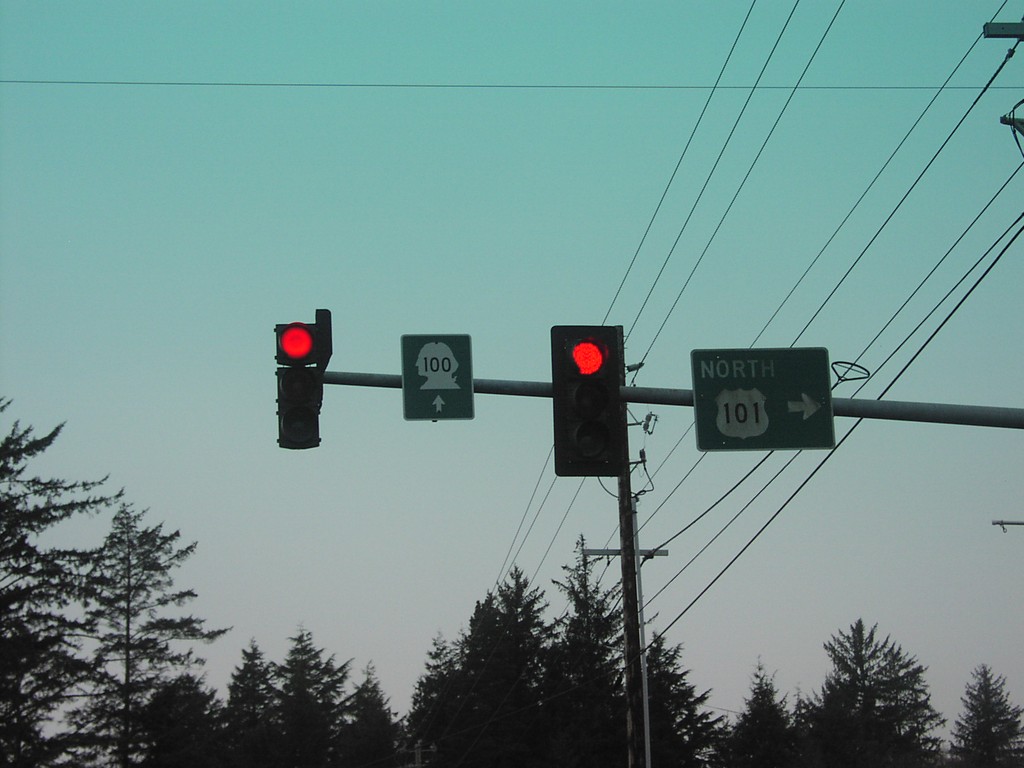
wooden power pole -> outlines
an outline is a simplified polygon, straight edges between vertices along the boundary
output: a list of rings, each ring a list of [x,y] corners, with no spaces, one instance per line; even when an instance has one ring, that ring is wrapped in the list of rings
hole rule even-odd
[[[620,553],[622,589],[625,677],[625,691],[627,707],[628,768],[640,768],[645,764],[644,737],[643,675],[642,677],[639,614],[636,571],[636,554],[633,518],[635,514],[632,499],[629,462],[627,462],[618,482]]]

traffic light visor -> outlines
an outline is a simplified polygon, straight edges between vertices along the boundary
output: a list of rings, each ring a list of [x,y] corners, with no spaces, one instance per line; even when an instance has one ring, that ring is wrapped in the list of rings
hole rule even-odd
[[[310,354],[313,348],[313,333],[309,327],[301,323],[292,323],[280,334],[279,343],[281,351],[289,358],[296,361],[301,360]]]
[[[572,359],[581,375],[592,375],[600,371],[605,361],[606,353],[602,346],[591,340],[584,340],[575,344],[572,350]]]

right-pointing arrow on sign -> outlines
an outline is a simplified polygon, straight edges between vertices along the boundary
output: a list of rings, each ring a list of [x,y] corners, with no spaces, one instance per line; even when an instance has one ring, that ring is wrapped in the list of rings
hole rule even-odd
[[[788,409],[789,413],[798,413],[802,412],[804,421],[819,410],[821,406],[805,393],[801,393],[801,401],[787,401]]]

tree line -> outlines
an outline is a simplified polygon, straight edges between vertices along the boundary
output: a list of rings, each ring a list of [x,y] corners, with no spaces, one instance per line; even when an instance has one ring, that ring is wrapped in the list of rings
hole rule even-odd
[[[340,663],[300,626],[280,661],[267,659],[254,638],[243,651],[223,696],[205,683],[198,648],[228,632],[187,612],[194,591],[175,587],[174,574],[197,548],[129,504],[122,493],[104,491],[105,480],[73,481],[35,477],[29,465],[57,441],[61,426],[42,436],[15,421],[0,443],[0,767],[70,766],[258,768],[349,768],[418,765],[444,767],[623,766],[626,740],[618,586],[603,587],[579,540],[576,559],[553,584],[568,605],[562,615],[549,620],[546,594],[517,569],[475,603],[466,625],[454,638],[435,637],[405,717],[395,716],[371,663],[354,680],[351,659]],[[967,768],[1024,766],[1022,709],[1011,702],[1003,676],[980,664],[967,684],[948,750],[936,733],[945,720],[932,706],[922,663],[860,618],[823,645],[832,667],[819,691],[790,703],[761,663],[756,666],[742,713],[730,716],[709,706],[710,692],[696,690],[683,663],[683,648],[656,635],[646,654],[652,765],[682,767],[792,768],[955,765]],[[51,535],[66,520],[109,514],[107,535],[94,547],[59,547]],[[0,414],[11,404],[0,399]]]

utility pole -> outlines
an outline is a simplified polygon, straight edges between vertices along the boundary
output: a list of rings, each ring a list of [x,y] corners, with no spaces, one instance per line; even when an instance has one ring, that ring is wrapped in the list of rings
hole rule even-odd
[[[639,768],[644,762],[644,720],[643,675],[641,656],[639,617],[639,607],[636,574],[636,548],[633,534],[635,513],[631,488],[630,467],[628,462],[619,477],[618,488],[620,546],[620,556],[622,579],[625,691],[627,706],[627,751],[629,768]],[[626,419],[626,404],[622,403],[623,418]]]
[[[407,768],[423,768],[423,752],[425,751],[436,752],[436,745],[433,745],[428,748],[424,747],[422,740],[417,740],[414,745],[412,750],[415,762],[407,766]],[[402,751],[409,751],[406,749]]]
[[[1024,40],[1024,21],[1020,22],[990,22],[983,25],[983,34],[985,38],[1016,39],[1018,42]],[[1018,133],[1024,136],[1024,119],[1017,118],[1012,112],[1000,118],[1001,123],[1012,127]],[[1010,54],[1014,53],[1012,48]]]
[[[624,398],[620,398],[619,411],[622,439],[621,469],[618,479],[618,496],[623,623],[624,683],[626,700],[627,768],[641,768],[644,762],[644,705],[639,618],[639,606],[636,575],[636,550],[634,534],[635,509],[631,487],[631,469],[628,434],[628,404]],[[626,369],[621,329],[618,334],[618,351],[619,369],[616,373],[621,391],[625,384]]]
[[[651,768],[651,752],[648,681],[648,673],[646,661],[645,621],[644,614],[641,567],[636,567],[636,576],[638,607],[639,642],[641,650],[641,661],[643,713],[643,728],[645,768]],[[652,557],[669,555],[667,549],[640,549],[639,544],[636,505],[636,497],[631,497],[634,550],[634,556],[642,558],[641,563]],[[619,557],[622,553],[620,549],[592,549],[586,548],[582,550],[583,556]]]

